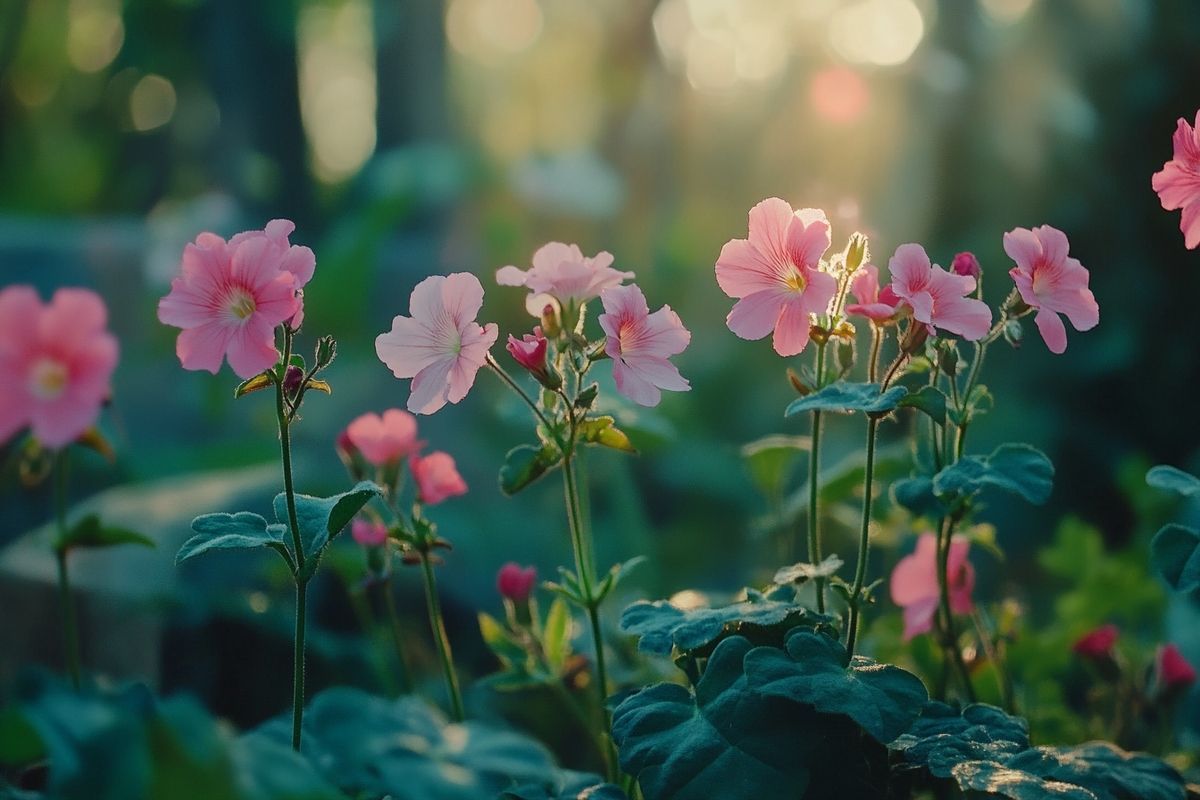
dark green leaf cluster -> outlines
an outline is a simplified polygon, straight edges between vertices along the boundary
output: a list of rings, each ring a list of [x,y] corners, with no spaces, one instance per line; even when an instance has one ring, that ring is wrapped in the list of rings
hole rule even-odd
[[[965,515],[973,506],[976,497],[986,490],[997,490],[1020,497],[1036,506],[1045,503],[1053,488],[1054,466],[1044,454],[1028,444],[1007,443],[999,446],[988,456],[967,455],[933,475],[920,475],[894,482],[892,492],[895,501],[918,516],[932,516],[944,514]]]
[[[1188,593],[1200,589],[1200,531],[1181,524],[1171,523],[1159,530],[1151,542],[1151,562],[1153,567],[1175,591]],[[1161,465],[1153,468],[1146,474],[1146,481],[1151,487],[1173,492],[1187,499],[1200,493],[1200,479],[1174,467]]]

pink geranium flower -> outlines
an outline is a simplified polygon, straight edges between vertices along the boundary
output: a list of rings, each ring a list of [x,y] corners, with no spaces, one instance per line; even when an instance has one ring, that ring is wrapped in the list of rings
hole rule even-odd
[[[158,318],[162,323],[182,329],[175,348],[184,369],[218,372],[224,358],[239,377],[246,379],[274,366],[279,357],[275,344],[275,327],[294,318],[303,310],[297,291],[311,276],[315,262],[309,249],[286,245],[293,224],[285,220],[274,220],[266,230],[239,234],[228,243],[212,233],[203,233],[184,249],[180,275],[173,280],[170,293],[159,301]]]
[[[773,346],[778,355],[789,356],[800,353],[807,346],[812,314],[825,314],[837,290],[837,279],[819,269],[819,262],[831,243],[829,223],[823,211],[806,208],[794,212],[788,203],[778,198],[768,198],[749,211],[749,238],[731,240],[724,245],[716,264],[716,280],[727,296],[739,299],[727,317],[728,328],[742,339],[758,340],[774,331]]]
[[[417,422],[413,415],[398,409],[388,409],[381,415],[370,412],[363,414],[352,421],[344,431],[348,441],[371,465],[382,466],[396,463],[420,450],[422,444],[417,438]]]
[[[382,545],[386,542],[388,535],[387,527],[380,523],[356,517],[352,522],[351,529],[352,538],[359,544],[365,547],[377,547]]]
[[[1110,657],[1114,646],[1119,636],[1119,630],[1115,625],[1106,624],[1090,632],[1079,639],[1072,646],[1073,652],[1086,658],[1095,659],[1102,659]]]
[[[1196,116],[1196,128],[1191,127],[1185,119],[1179,118],[1173,140],[1173,158],[1164,165],[1163,169],[1152,176],[1152,186],[1159,196],[1163,208],[1167,210],[1182,209],[1181,229],[1185,236],[1185,246],[1191,250],[1200,245],[1200,131],[1200,110]]]
[[[585,257],[577,245],[550,241],[533,254],[531,270],[522,270],[514,266],[502,267],[496,274],[497,283],[506,286],[523,286],[531,290],[526,302],[527,309],[533,316],[541,317],[546,304],[555,303],[573,319],[578,307],[599,296],[603,290],[620,285],[623,281],[635,277],[633,272],[615,270],[611,266],[614,260],[612,254],[603,251],[592,257]]]
[[[937,565],[937,538],[932,532],[920,535],[915,552],[899,561],[891,576],[890,589],[892,600],[904,610],[904,641],[931,630],[940,599]],[[968,560],[969,540],[956,537],[951,541],[948,562],[948,574],[951,611],[957,614],[969,613],[974,607],[971,597],[976,573]]]
[[[540,326],[536,326],[531,334],[526,334],[519,340],[509,334],[506,348],[510,355],[524,368],[535,375],[543,375],[546,371],[548,342]]]
[[[243,242],[255,239],[264,239],[273,251],[273,257],[278,258],[280,269],[290,272],[295,278],[295,284],[298,298],[301,302],[301,306],[288,324],[293,328],[299,328],[303,320],[302,289],[313,277],[315,270],[315,255],[311,249],[305,246],[291,245],[289,238],[295,229],[294,223],[285,219],[270,220],[262,231],[248,231],[234,235],[229,242],[229,247],[237,247]]]
[[[674,311],[665,305],[651,315],[642,290],[635,285],[607,289],[600,296],[605,312],[599,316],[599,322],[606,335],[605,351],[614,360],[613,372],[617,390],[641,406],[656,406],[661,400],[661,390],[688,391],[691,385],[667,359],[682,352],[690,342],[690,334]]]
[[[469,273],[455,273],[448,276],[431,276],[420,282],[414,289],[410,298],[410,317],[395,316],[391,330],[376,337],[376,353],[397,378],[414,378],[407,408],[417,414],[432,414],[448,403],[458,403],[466,396],[498,335],[496,323],[479,324],[474,320],[482,305],[484,291],[478,279]]]
[[[904,244],[897,248],[889,263],[893,290],[912,310],[913,318],[927,326],[931,335],[941,330],[959,335],[968,340],[979,340],[988,333],[991,323],[991,311],[984,302],[966,296],[975,290],[976,282],[972,276],[951,273],[932,263],[924,248],[917,244]]]
[[[99,296],[86,289],[58,289],[46,306],[31,286],[12,286],[0,291],[0,392],[0,445],[23,428],[30,427],[33,436],[47,448],[57,449],[71,443],[95,423],[101,408],[111,394],[111,378],[118,360],[118,341],[107,329],[107,309]]]
[[[1037,311],[1035,322],[1049,350],[1057,354],[1064,352],[1067,346],[1066,328],[1058,314],[1065,314],[1077,331],[1085,331],[1097,326],[1099,319],[1099,309],[1094,296],[1088,287],[1089,273],[1078,260],[1068,256],[1069,241],[1063,232],[1048,225],[1032,229],[1017,228],[1003,236],[1004,250],[1018,265],[1010,271],[1022,300]]]
[[[895,294],[890,285],[880,288],[878,280],[878,268],[870,263],[857,270],[851,280],[850,291],[858,302],[845,307],[846,314],[865,317],[877,323],[890,320],[896,316],[900,300]]]
[[[1156,683],[1161,692],[1171,692],[1187,688],[1196,681],[1197,674],[1194,668],[1182,655],[1175,644],[1166,644],[1157,649],[1155,657],[1155,675]]]
[[[508,562],[502,566],[497,575],[497,590],[501,596],[516,603],[527,601],[531,595],[537,580],[537,573],[536,568],[532,566],[525,568],[514,562]]]
[[[409,461],[410,468],[417,485],[419,502],[428,505],[437,504],[451,497],[463,495],[469,489],[458,472],[453,458],[445,452],[436,451],[424,457],[412,456]]]

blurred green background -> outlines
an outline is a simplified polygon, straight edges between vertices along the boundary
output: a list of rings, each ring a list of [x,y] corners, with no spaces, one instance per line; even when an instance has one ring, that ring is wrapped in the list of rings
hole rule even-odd
[[[984,376],[1001,402],[972,432],[972,451],[1013,439],[1042,447],[1059,467],[1053,500],[1043,510],[997,504],[987,512],[1008,559],[978,555],[981,602],[1017,596],[1033,619],[1054,618],[1053,583],[1034,556],[1070,512],[1140,564],[1148,531],[1171,510],[1137,488],[1150,463],[1197,467],[1195,312],[1200,255],[1185,251],[1176,213],[1162,212],[1149,178],[1170,156],[1175,120],[1200,106],[1200,5],[1190,0],[534,0],[4,0],[0,5],[0,284],[86,285],[105,296],[123,352],[105,428],[119,451],[116,463],[78,458],[71,490],[164,542],[162,552],[81,557],[81,585],[107,600],[127,629],[115,632],[85,610],[85,658],[96,669],[147,675],[162,691],[198,691],[217,711],[249,725],[285,708],[289,618],[286,578],[238,555],[174,570],[170,558],[195,512],[265,507],[277,484],[273,408],[255,396],[232,402],[233,374],[183,373],[173,355],[174,332],[154,319],[184,244],[204,229],[227,235],[286,216],[318,257],[302,342],[329,332],[341,342],[331,397],[313,397],[297,432],[299,487],[320,494],[346,483],[331,443],[358,413],[404,405],[408,391],[374,357],[372,343],[424,275],[466,270],[479,274],[488,292],[483,317],[517,335],[530,324],[518,291],[494,286],[495,268],[527,264],[535,247],[552,238],[615,253],[617,268],[635,270],[652,306],[670,303],[694,334],[678,365],[694,386],[648,414],[614,404],[644,455],[633,460],[605,452],[589,460],[601,562],[649,555],[627,594],[660,598],[689,587],[724,593],[766,579],[784,559],[768,534],[771,510],[740,459],[742,444],[771,433],[807,434],[806,422],[781,417],[792,393],[769,343],[739,341],[722,324],[731,302],[716,286],[712,266],[723,242],[746,234],[746,210],[768,195],[828,211],[837,248],[854,229],[869,233],[878,265],[902,242],[920,241],[939,264],[968,249],[984,264],[986,297],[995,305],[1010,289],[1002,233],[1047,222],[1067,232],[1101,305],[1101,326],[1051,356],[1029,325],[1023,348],[995,347]],[[468,399],[421,421],[422,438],[455,456],[472,493],[433,512],[456,547],[442,571],[454,636],[467,672],[483,675],[494,665],[475,628],[476,609],[498,610],[492,576],[504,560],[535,563],[546,577],[570,556],[556,479],[503,499],[494,479],[505,450],[532,437],[524,411],[484,372]],[[21,663],[57,660],[52,594],[41,589],[46,566],[20,537],[49,519],[49,489],[21,490],[10,473],[4,479],[0,597],[29,613],[0,620],[11,636],[0,683]],[[344,590],[332,575],[317,587],[314,682],[372,682]],[[825,458],[831,472],[860,458],[861,425],[834,419]],[[424,637],[416,575],[400,578],[412,637]],[[1148,646],[1163,635],[1162,598],[1156,593],[1137,632]],[[905,529],[885,539],[873,569],[880,575],[912,541]],[[832,504],[833,550],[850,554],[852,537]],[[345,573],[354,576],[360,554],[345,547]],[[1200,665],[1200,640],[1185,651]]]

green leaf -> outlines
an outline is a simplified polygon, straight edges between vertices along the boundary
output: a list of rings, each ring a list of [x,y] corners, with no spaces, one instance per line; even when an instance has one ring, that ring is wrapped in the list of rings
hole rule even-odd
[[[816,578],[826,578],[834,576],[844,563],[842,559],[835,554],[831,554],[823,559],[819,564],[814,564],[803,562],[781,568],[776,572],[773,581],[776,585],[800,584]]]
[[[928,476],[918,476],[894,481],[891,490],[894,501],[908,510],[916,516],[936,516],[942,512],[943,506],[934,493],[934,483],[932,478]]]
[[[146,536],[124,528],[103,525],[98,514],[89,514],[76,522],[63,537],[56,540],[54,546],[56,551],[62,552],[75,548],[98,548],[128,544],[135,544],[154,548],[155,543]]]
[[[1146,475],[1146,483],[1152,487],[1167,491],[1171,491],[1185,497],[1189,497],[1200,493],[1200,479],[1175,467],[1166,465],[1161,465],[1151,468]]]
[[[234,392],[235,398],[240,398],[248,394],[273,386],[275,382],[270,373],[264,372],[239,383]]]
[[[904,386],[893,386],[880,395],[880,385],[872,383],[852,383],[837,381],[805,397],[792,401],[785,411],[785,416],[789,417],[800,413],[819,410],[852,413],[858,411],[876,414],[894,410],[908,391]]]
[[[630,453],[636,453],[636,450],[625,433],[615,426],[615,419],[610,416],[599,416],[587,419],[578,426],[577,431],[581,441]]]
[[[679,800],[710,800],[715,796],[730,800],[780,796],[784,786],[787,796],[803,797],[810,780],[809,763],[820,744],[819,716],[810,708],[758,694],[749,688],[741,664],[753,647],[748,640],[735,635],[718,645],[693,692],[677,684],[663,683],[644,688],[623,700],[613,711],[612,734],[619,751],[621,769],[637,779],[646,797]]]
[[[945,468],[933,478],[933,491],[940,497],[970,497],[988,486],[1019,495],[1031,503],[1042,505],[1049,497],[1053,485],[1054,467],[1044,454],[1028,444],[1002,444],[988,456],[965,456],[956,463]]]
[[[627,795],[614,785],[606,783],[598,776],[586,773],[562,771],[552,783],[526,784],[507,791],[500,796],[500,800],[628,800]]]
[[[861,656],[855,656],[847,667],[847,652],[839,642],[823,634],[800,630],[787,637],[786,652],[772,647],[757,647],[746,655],[744,668],[750,686],[760,693],[812,706],[820,712],[844,715],[852,719],[880,743],[888,743],[908,729],[928,701],[928,693],[920,679],[899,667],[881,664]]]
[[[1183,592],[1190,592],[1200,587],[1200,533],[1193,529],[1179,524],[1168,524],[1157,532],[1151,542],[1151,563],[1155,571],[1163,577],[1173,590]]]
[[[944,425],[947,412],[947,398],[941,390],[934,386],[924,385],[916,392],[907,394],[899,400],[898,406],[914,408],[926,414],[940,425]]]
[[[310,760],[292,750],[290,744],[259,732],[252,732],[241,737],[232,745],[231,754],[237,767],[240,795],[243,800],[346,800],[344,795],[320,775]]]
[[[510,496],[525,488],[559,464],[561,460],[561,452],[552,444],[548,443],[539,447],[531,445],[519,445],[508,452],[499,473],[500,488],[503,493]]]
[[[1043,779],[1083,787],[1099,798],[1113,798],[1133,800],[1184,800],[1188,793],[1182,778],[1174,768],[1161,760],[1145,754],[1129,753],[1107,742],[1091,742],[1073,747],[1037,747],[1014,756],[1005,763],[1008,768],[1025,772]]]
[[[637,567],[647,560],[646,556],[640,555],[612,566],[599,583],[596,590],[596,598],[598,603],[604,599]]]
[[[936,778],[949,778],[960,764],[973,761],[1001,762],[1013,755],[1029,748],[1028,726],[1025,720],[1006,714],[998,708],[984,704],[968,705],[960,712],[941,702],[929,702],[907,732],[896,738],[889,746],[891,750],[901,755],[904,761],[927,768]]]
[[[799,454],[808,451],[811,441],[809,437],[778,435],[771,435],[742,446],[741,453],[751,477],[760,491],[768,497],[776,496],[782,491],[787,482],[794,464]]]
[[[235,514],[217,513],[199,516],[192,521],[191,528],[195,534],[182,545],[176,556],[176,565],[199,554],[219,549],[245,549],[261,547],[269,547],[276,550],[283,548],[284,527],[280,525],[269,525],[263,517],[249,512],[239,512]]]
[[[16,768],[26,766],[46,756],[40,739],[23,714],[15,707],[0,708],[0,767]]]
[[[373,498],[382,494],[382,489],[371,481],[362,481],[347,492],[323,498],[300,494],[294,495],[298,525],[306,559],[317,555],[331,539],[347,526],[356,514]],[[273,505],[278,523],[288,528],[290,524],[286,493],[280,493],[274,498]]]
[[[480,632],[483,640],[506,668],[524,664],[528,657],[527,651],[511,634],[506,627],[490,615],[480,611],[478,617]]]
[[[560,674],[570,654],[571,615],[566,600],[562,597],[556,597],[552,603],[543,626],[542,643],[548,664],[555,674]]]

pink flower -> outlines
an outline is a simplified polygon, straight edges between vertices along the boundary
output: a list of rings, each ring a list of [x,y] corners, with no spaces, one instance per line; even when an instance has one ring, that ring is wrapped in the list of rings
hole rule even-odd
[[[396,463],[405,458],[418,452],[422,444],[417,438],[417,422],[413,415],[398,409],[388,409],[381,415],[369,412],[359,416],[348,425],[344,432],[349,443],[372,465],[383,466]]]
[[[32,435],[47,448],[57,449],[71,443],[95,423],[101,408],[111,394],[111,378],[118,360],[118,341],[107,329],[107,310],[99,295],[84,289],[59,289],[45,306],[32,286],[12,286],[0,291],[0,392],[0,445],[24,427],[31,427]]]
[[[1004,251],[1018,264],[1010,272],[1023,302],[1038,311],[1035,322],[1049,350],[1057,354],[1064,352],[1067,346],[1066,328],[1058,314],[1065,314],[1077,331],[1085,331],[1097,326],[1099,319],[1098,304],[1088,287],[1089,273],[1077,259],[1068,257],[1068,240],[1064,233],[1047,224],[1032,230],[1017,228],[1003,236]]]
[[[955,255],[951,265],[951,272],[958,275],[970,277],[978,281],[982,273],[982,270],[978,260],[974,254],[970,252],[961,252]]]
[[[1166,210],[1182,209],[1181,230],[1185,236],[1185,246],[1191,250],[1200,245],[1200,132],[1200,110],[1196,117],[1197,128],[1191,127],[1185,119],[1179,118],[1173,140],[1173,158],[1164,165],[1163,169],[1152,176],[1152,186],[1159,195],[1162,207]]]
[[[424,457],[412,456],[408,461],[418,488],[418,497],[420,502],[427,505],[437,504],[449,498],[466,494],[468,487],[456,469],[454,459],[446,452],[436,451]]]
[[[617,390],[641,406],[656,406],[661,400],[661,390],[688,391],[691,385],[667,359],[687,348],[691,336],[676,313],[666,305],[651,315],[642,290],[635,285],[608,288],[600,295],[605,312],[599,316],[599,322],[606,335],[605,351],[613,360],[613,373]]]
[[[236,374],[244,380],[272,367],[280,357],[275,346],[275,327],[300,315],[303,307],[297,294],[301,286],[311,277],[314,263],[310,249],[286,245],[293,224],[284,219],[270,222],[265,231],[240,233],[228,243],[212,233],[203,233],[184,249],[180,275],[173,280],[170,293],[159,301],[158,318],[162,323],[183,329],[177,340],[176,351],[184,369],[217,372],[225,357]]]
[[[1197,674],[1194,668],[1182,655],[1175,644],[1167,644],[1159,647],[1156,652],[1155,659],[1155,669],[1156,683],[1160,691],[1167,692],[1186,688],[1195,682]]]
[[[414,378],[407,408],[417,414],[433,414],[447,403],[458,403],[466,396],[498,335],[496,323],[480,326],[475,320],[483,301],[483,288],[476,276],[466,273],[455,273],[448,276],[431,276],[420,282],[414,289],[410,298],[410,317],[395,316],[391,330],[376,337],[376,354],[392,371],[397,378]]]
[[[889,285],[880,289],[878,281],[878,268],[869,264],[858,269],[852,277],[850,291],[858,302],[854,304],[848,304],[845,309],[847,314],[865,317],[875,322],[882,322],[895,318],[900,300]]]
[[[248,231],[234,235],[229,242],[230,247],[237,247],[243,242],[255,239],[264,239],[279,259],[279,268],[294,274],[298,300],[304,299],[302,289],[313,277],[315,270],[315,255],[309,247],[290,244],[289,237],[295,230],[294,222],[284,219],[270,220],[262,231]],[[299,328],[303,321],[303,307],[301,302],[300,308],[288,323],[292,328]]]
[[[937,539],[933,533],[925,533],[919,537],[916,550],[897,564],[890,578],[891,600],[904,609],[904,641],[931,630],[940,599],[937,565]],[[974,608],[971,596],[975,579],[974,569],[968,560],[969,541],[956,536],[951,542],[948,563],[950,603],[952,612],[958,614],[968,613]]]
[[[524,368],[535,375],[540,375],[546,373],[547,348],[548,342],[543,334],[540,326],[535,326],[532,334],[524,334],[520,341],[510,334],[506,348],[512,357]]]
[[[518,603],[526,602],[531,595],[537,580],[537,570],[532,566],[525,568],[514,562],[508,562],[502,566],[497,575],[497,590],[501,596],[513,602]]]
[[[1105,659],[1110,657],[1114,646],[1119,636],[1119,631],[1115,625],[1106,624],[1090,632],[1079,639],[1072,646],[1072,651],[1077,654],[1090,659]]]
[[[716,265],[717,282],[727,295],[739,299],[727,317],[728,328],[742,339],[758,340],[774,330],[773,347],[780,356],[790,356],[802,352],[808,344],[811,314],[825,314],[837,290],[836,278],[819,270],[820,259],[831,244],[829,224],[823,211],[805,208],[794,212],[788,203],[778,198],[768,198],[749,211],[749,239],[732,239],[723,246]]]
[[[634,273],[612,269],[613,255],[603,251],[592,257],[585,257],[577,245],[551,242],[544,245],[535,252],[532,259],[532,268],[526,271],[513,266],[502,267],[496,274],[497,283],[506,286],[525,286],[531,292],[526,301],[527,310],[535,317],[541,317],[544,309],[551,299],[566,311],[568,318],[574,318],[578,307],[599,296],[604,289],[619,286],[624,280],[634,278]]]
[[[355,518],[352,523],[351,528],[352,537],[356,542],[365,547],[376,547],[381,546],[386,542],[388,535],[387,527],[380,523],[360,518]]]
[[[949,273],[939,266],[932,264],[924,248],[917,244],[905,244],[898,247],[889,264],[894,293],[911,307],[914,319],[926,325],[931,335],[938,329],[959,335],[968,340],[979,340],[988,333],[991,322],[991,311],[983,301],[965,297],[975,290],[976,282],[973,277]]]

